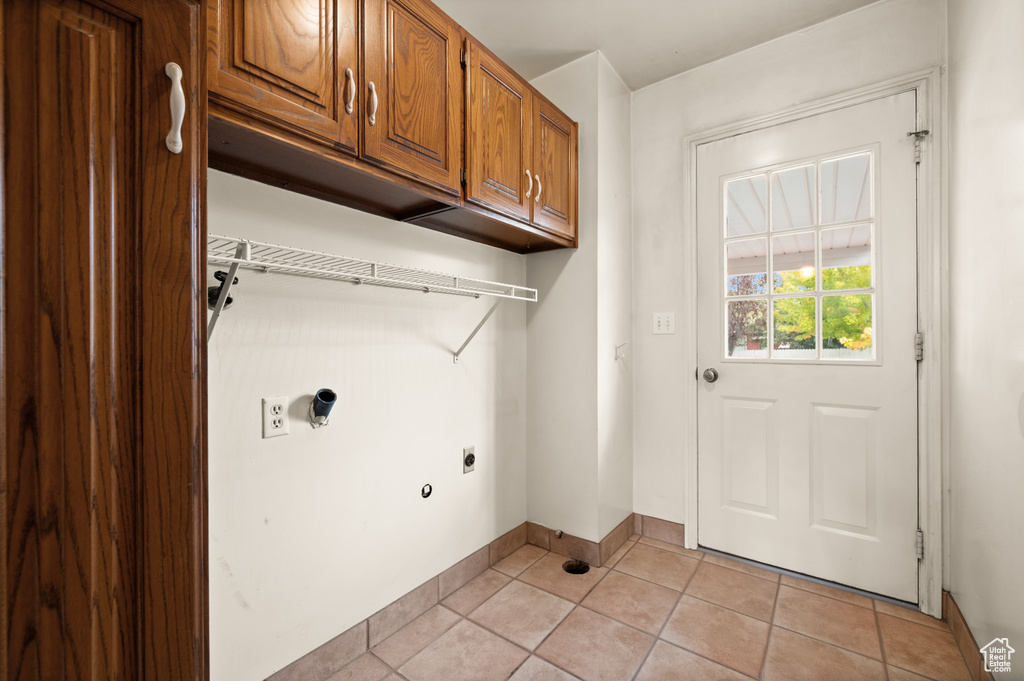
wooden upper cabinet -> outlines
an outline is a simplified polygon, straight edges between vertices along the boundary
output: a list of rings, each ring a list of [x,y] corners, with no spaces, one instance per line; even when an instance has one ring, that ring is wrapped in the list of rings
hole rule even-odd
[[[211,163],[216,168],[380,214],[522,253],[577,245],[577,126],[429,0],[208,0]]]
[[[463,74],[460,65],[461,31],[457,25],[430,2],[423,0],[364,0],[364,48],[365,70],[363,94],[366,100],[363,114],[364,156],[394,172],[435,185],[453,193],[460,191]]]
[[[530,161],[532,153],[533,96],[530,86],[520,77],[476,42],[470,40],[468,64],[468,94],[466,158],[466,200],[526,221],[531,219],[531,200],[534,181]]]
[[[247,114],[279,123],[284,123],[301,132],[325,139],[334,145],[354,153],[358,150],[359,28],[357,0],[218,0],[209,12],[211,51],[209,86],[211,93],[241,108]]]
[[[534,98],[533,141],[534,148],[533,157],[535,184],[533,191],[533,223],[547,230],[576,241],[577,218],[577,196],[578,174],[577,124],[543,98],[538,96]]]
[[[0,306],[0,490],[4,550],[0,562],[0,600],[3,604],[0,680],[21,681],[50,679],[175,681],[204,679],[207,655],[205,349],[205,176],[207,124],[203,5],[189,0],[5,0],[0,4],[5,111],[0,126],[0,199],[4,208],[0,261],[4,284]],[[184,104],[179,128],[171,109],[175,100]]]

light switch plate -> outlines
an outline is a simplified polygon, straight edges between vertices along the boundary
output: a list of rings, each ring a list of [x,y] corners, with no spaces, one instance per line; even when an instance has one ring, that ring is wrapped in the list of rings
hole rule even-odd
[[[655,312],[653,316],[653,334],[675,334],[675,326],[674,313],[666,312]]]

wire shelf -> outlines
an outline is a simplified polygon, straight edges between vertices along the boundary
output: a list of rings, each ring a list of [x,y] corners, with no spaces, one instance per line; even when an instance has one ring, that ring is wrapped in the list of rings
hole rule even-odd
[[[236,266],[239,268],[333,280],[430,292],[477,297],[483,295],[532,302],[538,301],[537,289],[446,274],[427,270],[403,267],[377,262],[223,236],[209,235],[207,242],[207,260],[210,265]]]

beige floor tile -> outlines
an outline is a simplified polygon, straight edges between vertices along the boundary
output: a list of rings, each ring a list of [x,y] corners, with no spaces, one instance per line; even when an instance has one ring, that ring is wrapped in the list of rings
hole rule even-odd
[[[565,620],[538,648],[537,655],[585,681],[630,681],[649,651],[655,638],[584,608],[577,608]]]
[[[705,562],[701,563],[686,589],[686,594],[723,606],[765,621],[771,621],[778,586],[774,583],[748,574]]]
[[[869,609],[873,609],[872,599],[862,595],[849,592],[807,580],[794,577],[787,575],[781,575],[781,583],[784,585],[836,599],[855,605]]]
[[[535,656],[531,656],[516,672],[509,681],[579,681],[577,677],[571,675],[566,672]]]
[[[893,665],[939,681],[970,681],[970,674],[951,633],[880,613],[877,615],[887,662]]]
[[[506,681],[528,656],[526,652],[467,620],[463,620],[424,649],[398,670],[399,674],[412,681]]]
[[[462,615],[467,615],[511,581],[511,577],[489,569],[469,582],[442,601],[443,605]]]
[[[756,678],[759,674],[768,638],[769,624],[765,622],[690,596],[684,595],[662,632],[661,638],[740,672]]]
[[[368,641],[371,648],[384,640],[438,603],[438,578],[434,577],[387,606],[375,614],[368,618]]]
[[[623,573],[612,571],[597,585],[583,601],[582,605],[624,623],[652,634],[657,635],[678,601],[679,592]]]
[[[882,659],[877,627],[874,612],[863,608],[805,591],[782,585],[780,590],[773,624],[876,659]]]
[[[379,681],[389,674],[391,670],[370,653],[361,656],[330,677],[327,681]]]
[[[659,640],[648,657],[636,678],[637,681],[751,681],[748,677],[695,654]]]
[[[372,652],[391,667],[396,668],[420,651],[428,644],[453,626],[461,619],[460,615],[441,605],[437,605],[373,648]]]
[[[268,677],[265,681],[306,681],[310,679],[325,679],[367,651],[367,623],[365,620],[317,648]]]
[[[580,575],[569,574],[562,569],[562,565],[568,560],[565,556],[554,553],[549,553],[523,572],[518,578],[522,581],[577,603],[581,601],[586,595],[608,571],[608,568],[592,567],[587,573]]]
[[[706,554],[703,561],[738,571],[770,581],[779,582],[779,574],[727,558],[710,554]]]
[[[889,681],[933,681],[925,677],[920,675],[891,665],[887,666],[888,677]]]
[[[697,560],[673,552],[667,551],[642,543],[637,543],[616,565],[614,569],[679,591],[683,590],[699,564]]]
[[[934,618],[919,611],[875,600],[874,603],[875,608],[878,612],[898,618],[907,620],[946,632],[950,631],[948,624],[942,620]]]
[[[493,569],[512,577],[516,577],[522,572],[546,554],[548,551],[532,544],[527,544],[493,566]]]
[[[633,541],[626,541],[609,559],[603,567],[613,568],[629,550],[637,543]]]
[[[881,662],[775,626],[772,632],[771,640],[765,663],[763,681],[874,681],[886,681],[886,672]]]
[[[644,544],[683,555],[700,561],[705,555],[703,551],[697,551],[649,537],[642,537],[639,541]]]
[[[519,581],[513,581],[471,613],[470,619],[517,644],[532,651],[576,606],[571,602]]]

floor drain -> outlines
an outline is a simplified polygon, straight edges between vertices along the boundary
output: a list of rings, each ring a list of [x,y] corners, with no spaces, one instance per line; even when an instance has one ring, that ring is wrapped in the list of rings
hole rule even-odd
[[[562,567],[565,572],[572,574],[584,574],[588,572],[590,568],[589,564],[587,562],[578,560],[570,560],[563,563]]]

